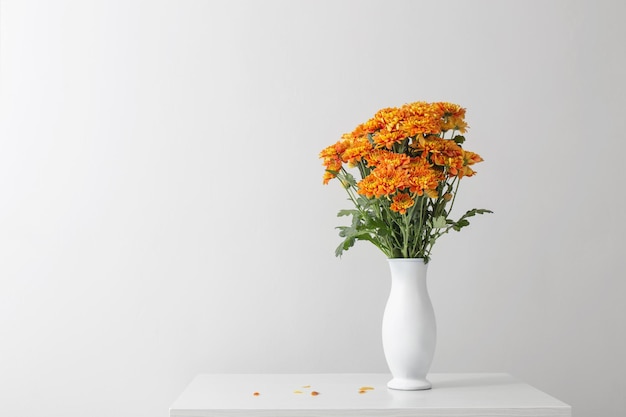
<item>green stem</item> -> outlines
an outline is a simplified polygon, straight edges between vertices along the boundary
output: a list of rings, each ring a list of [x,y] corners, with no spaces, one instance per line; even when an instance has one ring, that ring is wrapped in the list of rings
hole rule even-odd
[[[460,181],[459,177],[455,177],[452,182],[451,185],[454,186],[456,181],[456,185],[454,190],[452,199],[450,205],[450,209],[449,207],[448,213],[451,214],[453,208],[457,193],[459,187]]]
[[[407,258],[411,257],[409,255],[409,240],[410,226],[409,217],[406,213],[402,215],[403,219],[404,226],[402,230],[403,236],[403,257]]]
[[[413,207],[419,207],[418,217],[417,222],[417,228],[416,233],[414,237],[413,246],[411,252],[411,257],[419,257],[420,253],[419,249],[421,245],[423,240],[422,235],[424,219],[425,205],[427,201],[425,196],[418,196],[414,198],[418,201]],[[413,212],[411,217],[413,219]]]

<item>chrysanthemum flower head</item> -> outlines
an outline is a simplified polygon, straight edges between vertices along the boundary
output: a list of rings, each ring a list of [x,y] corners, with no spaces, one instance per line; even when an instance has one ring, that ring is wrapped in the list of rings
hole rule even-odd
[[[399,193],[393,197],[392,202],[390,206],[390,209],[401,214],[405,214],[407,210],[414,205],[414,200],[406,193]]]
[[[394,167],[390,165],[382,165],[377,167],[357,184],[358,188],[357,192],[369,198],[374,197],[379,198],[383,196],[389,196],[395,194],[397,191],[402,190],[408,185],[409,175],[407,170],[402,167]]]

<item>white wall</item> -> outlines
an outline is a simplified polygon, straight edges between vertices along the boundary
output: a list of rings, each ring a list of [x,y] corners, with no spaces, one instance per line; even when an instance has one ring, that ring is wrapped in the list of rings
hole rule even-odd
[[[114,1],[2,2],[0,8],[0,398],[3,416],[166,416],[168,407],[196,373],[209,372],[386,372],[380,341],[380,323],[389,283],[385,257],[364,243],[335,260],[337,210],[347,205],[337,184],[322,187],[318,152],[381,108],[419,100],[456,102],[468,108],[468,147],[485,157],[477,176],[464,183],[458,209],[489,207],[497,213],[475,220],[469,229],[441,240],[435,250],[429,280],[440,332],[433,372],[508,372],[573,405],[576,417],[616,417],[626,415],[626,361],[624,174],[625,55],[624,2],[559,1],[387,2],[369,0],[300,2]]]

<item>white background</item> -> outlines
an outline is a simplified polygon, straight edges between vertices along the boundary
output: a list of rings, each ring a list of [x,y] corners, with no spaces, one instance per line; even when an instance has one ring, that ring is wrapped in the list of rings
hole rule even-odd
[[[453,101],[466,107],[470,129],[465,147],[484,156],[477,175],[462,184],[457,214],[474,207],[492,208],[496,214],[476,218],[469,228],[439,240],[429,271],[429,283],[438,321],[439,339],[432,372],[508,372],[572,405],[577,417],[617,417],[626,415],[626,315],[624,194],[626,57],[623,2],[565,1],[384,2],[371,0],[298,2],[120,1],[1,2],[0,13],[0,402],[3,416],[166,416],[168,407],[196,374],[206,372],[386,372],[379,334],[382,314],[390,284],[385,256],[361,242],[340,260],[335,258],[337,210],[350,207],[337,183],[324,186],[318,152],[382,108],[414,101]]]

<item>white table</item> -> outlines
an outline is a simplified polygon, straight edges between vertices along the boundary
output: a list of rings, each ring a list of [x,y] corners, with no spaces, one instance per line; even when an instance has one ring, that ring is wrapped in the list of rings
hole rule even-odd
[[[447,417],[523,417],[527,416],[544,417],[571,417],[571,407],[564,403],[506,374],[429,374],[433,387],[430,391],[402,391],[390,390],[385,386],[391,376],[384,374],[203,374],[196,377],[170,408],[170,417],[344,417],[422,417],[426,416]],[[374,388],[361,390],[366,387]]]

